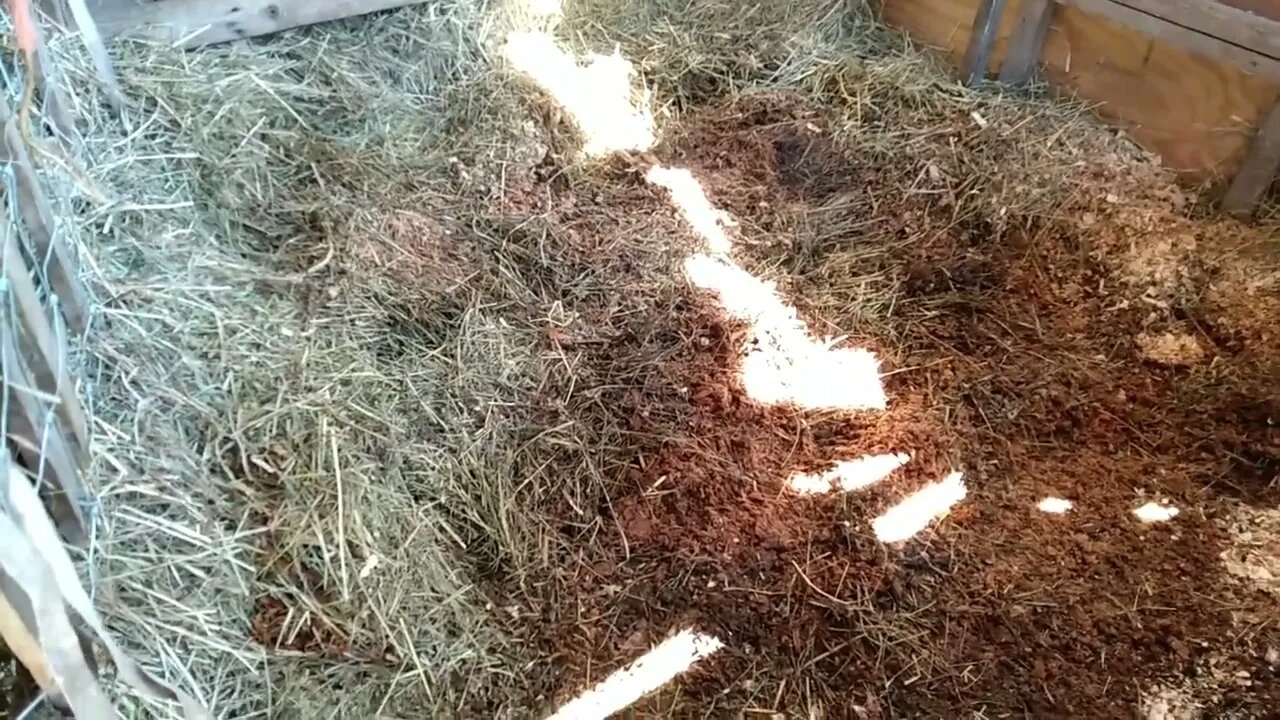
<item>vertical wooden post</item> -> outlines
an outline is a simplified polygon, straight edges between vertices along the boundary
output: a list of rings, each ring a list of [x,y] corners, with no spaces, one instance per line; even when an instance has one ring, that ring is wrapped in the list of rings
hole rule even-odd
[[[1280,97],[1278,97],[1260,125],[1244,160],[1222,201],[1222,210],[1234,216],[1246,218],[1252,216],[1258,202],[1274,181],[1280,169]]]
[[[975,18],[969,45],[963,62],[964,82],[972,87],[984,78],[994,42],[1003,12],[1006,0],[981,0]]]
[[[1017,85],[1026,83],[1033,77],[1036,66],[1042,53],[1043,45],[1056,8],[1055,0],[1022,0],[1016,21],[1014,32],[1000,72],[999,78],[1002,83]]]

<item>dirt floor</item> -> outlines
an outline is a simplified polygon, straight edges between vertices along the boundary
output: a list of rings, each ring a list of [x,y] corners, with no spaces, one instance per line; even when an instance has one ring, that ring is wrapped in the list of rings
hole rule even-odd
[[[679,226],[660,190],[642,182],[647,161],[689,167],[714,203],[740,221],[738,261],[776,280],[812,324],[882,357],[890,403],[888,412],[810,411],[758,404],[747,397],[737,376],[748,329],[726,317],[713,297],[687,288],[661,300],[645,328],[593,335],[591,319],[548,335],[547,353],[599,371],[583,392],[614,411],[635,440],[634,457],[599,508],[565,508],[564,534],[573,548],[543,605],[517,611],[563,668],[553,692],[561,698],[639,655],[678,628],[692,627],[725,640],[725,650],[643,705],[637,713],[817,711],[825,717],[1122,717],[1161,710],[1144,697],[1173,678],[1199,688],[1184,704],[1204,717],[1265,717],[1280,705],[1276,596],[1229,575],[1221,558],[1232,542],[1225,527],[1242,507],[1274,508],[1280,501],[1279,340],[1265,320],[1276,298],[1248,298],[1215,258],[1241,258],[1229,225],[1184,220],[1166,205],[1139,197],[1110,216],[1029,218],[956,221],[945,196],[877,184],[877,168],[843,153],[829,137],[823,112],[795,95],[751,96],[691,114],[652,157],[597,170],[619,187],[614,195],[586,198],[551,181],[537,188],[543,204],[526,211],[549,229],[538,237],[549,255],[563,257],[582,216],[647,214]],[[876,541],[868,522],[906,494],[954,469],[963,470],[970,493],[946,518],[907,543],[888,545]],[[888,452],[911,453],[911,464],[871,490],[803,498],[784,486],[790,474],[824,469],[839,459]],[[1182,233],[1202,243],[1154,263],[1129,261],[1150,241]],[[885,320],[869,322],[845,308],[877,294],[898,297]],[[1143,525],[1132,510],[1152,500],[1182,510],[1172,522]],[[652,359],[640,376],[615,384],[611,366],[641,353]],[[902,242],[867,252],[856,228],[866,223]],[[1075,506],[1063,516],[1037,510],[1043,497],[1067,498]],[[837,273],[845,276],[844,298],[827,285]]]

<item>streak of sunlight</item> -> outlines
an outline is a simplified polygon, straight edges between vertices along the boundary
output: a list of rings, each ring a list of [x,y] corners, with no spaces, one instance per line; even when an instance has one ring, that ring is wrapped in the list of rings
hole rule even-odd
[[[648,107],[648,93],[644,93],[639,110],[632,103],[631,79],[634,73],[633,65],[616,52],[609,56],[590,54],[583,65],[571,54],[558,46],[550,34],[535,32],[510,32],[503,53],[517,70],[531,77],[574,121],[585,137],[584,153],[598,157],[614,151],[640,151],[650,149],[656,142],[653,117]]]
[[[549,720],[600,720],[620,711],[668,682],[698,661],[712,655],[724,645],[718,638],[685,630],[655,647],[628,666],[614,673],[597,685],[560,708]]]
[[[756,277],[730,259],[696,253],[685,261],[686,274],[695,286],[714,292],[729,315],[751,324],[753,332],[742,366],[743,383],[749,397],[766,404],[791,403],[807,409],[886,409],[887,399],[880,377],[878,360],[872,352],[859,348],[833,348],[834,340],[815,341],[795,309],[780,298],[773,284]]]
[[[1053,514],[1064,514],[1073,507],[1073,503],[1066,499],[1055,497],[1046,497],[1037,504],[1037,508],[1043,512]]]
[[[837,462],[833,467],[820,473],[796,474],[789,479],[788,484],[793,490],[805,494],[825,493],[837,489],[846,492],[851,492],[868,487],[884,479],[911,459],[906,453],[861,456],[856,459]]]
[[[1142,523],[1166,522],[1171,520],[1180,513],[1179,508],[1172,506],[1154,502],[1150,502],[1132,511],[1134,514]]]
[[[966,496],[967,490],[963,482],[963,473],[953,472],[944,479],[926,486],[907,497],[873,521],[872,526],[877,538],[883,542],[896,542],[908,540],[926,527],[935,519],[942,516]]]
[[[685,219],[708,244],[710,253],[729,254],[732,245],[725,231],[725,227],[732,227],[737,224],[728,214],[713,207],[697,179],[687,170],[655,165],[646,173],[646,180],[668,190],[672,201],[677,205]]]

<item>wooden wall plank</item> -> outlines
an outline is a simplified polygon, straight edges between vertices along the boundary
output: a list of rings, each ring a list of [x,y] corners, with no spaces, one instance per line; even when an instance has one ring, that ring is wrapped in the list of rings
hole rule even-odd
[[[1219,4],[1224,5],[1248,12],[1271,20],[1280,21],[1280,0],[1211,0]]]
[[[1280,60],[1280,22],[1243,10],[1207,0],[1116,0],[1117,3],[1180,25],[1230,42]]]
[[[36,80],[42,100],[41,108],[43,118],[52,128],[63,147],[78,152],[79,137],[70,108],[70,104],[62,89],[60,73],[43,43],[37,53]]]
[[[16,585],[0,570],[0,637],[21,666],[28,671],[40,690],[53,697],[60,697],[57,679],[37,639],[38,629],[27,600]],[[9,717],[19,718],[27,703],[23,702],[12,709]],[[9,592],[18,595],[11,602]],[[25,600],[26,607],[20,609]]]
[[[999,78],[1001,82],[1017,85],[1030,81],[1042,54],[1044,44],[1057,4],[1052,0],[1023,0],[1016,16],[1015,27],[1000,72]]]
[[[1088,13],[1113,20],[1126,27],[1140,32],[1147,37],[1157,39],[1205,57],[1223,62],[1252,74],[1263,76],[1275,81],[1280,81],[1280,60],[1219,40],[1214,37],[1167,22],[1147,13],[1136,10],[1115,0],[1060,0],[1065,4],[1080,8]]]
[[[1258,202],[1275,181],[1280,170],[1280,100],[1276,100],[1267,117],[1260,127],[1250,147],[1249,152],[1221,202],[1223,210],[1235,216],[1251,216]]]
[[[1167,166],[1194,182],[1232,176],[1256,128],[1277,95],[1277,83],[1156,40],[1075,7],[1059,7],[1052,21],[1042,55],[1047,81],[1061,93],[1078,96],[1098,104],[1097,112],[1102,118],[1122,126],[1143,146],[1161,156]],[[883,19],[923,42],[947,50],[958,63],[966,49],[977,0],[883,0]],[[998,31],[992,55],[993,67],[1005,58],[1021,1],[1010,0],[1010,10]]]
[[[142,4],[108,2],[99,4],[92,9],[100,31],[107,37],[128,34],[168,43],[179,43],[186,47],[212,44],[274,33],[293,28],[421,3],[427,0],[165,0],[161,2]]]

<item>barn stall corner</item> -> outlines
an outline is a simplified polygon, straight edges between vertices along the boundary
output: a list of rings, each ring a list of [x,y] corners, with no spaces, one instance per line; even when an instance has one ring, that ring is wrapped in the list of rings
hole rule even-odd
[[[7,4],[5,145],[11,218],[6,232],[3,345],[9,472],[0,514],[7,531],[0,587],[9,716],[522,717],[1268,717],[1280,701],[1280,334],[1280,218],[1275,209],[1277,16],[1264,0],[1213,2],[928,0],[670,3],[635,0],[404,1],[20,0]]]

